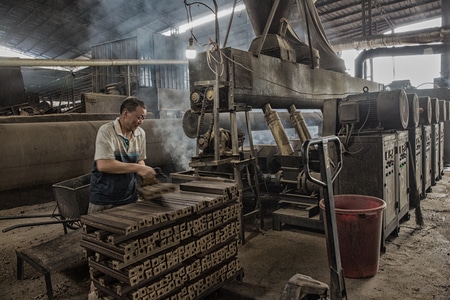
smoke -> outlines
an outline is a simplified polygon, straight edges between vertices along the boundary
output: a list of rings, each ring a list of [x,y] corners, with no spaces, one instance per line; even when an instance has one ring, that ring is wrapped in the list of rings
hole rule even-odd
[[[190,169],[189,164],[191,162],[191,158],[195,155],[195,139],[191,139],[186,136],[182,128],[181,122],[164,122],[164,119],[161,119],[161,122],[155,122],[154,128],[152,128],[158,135],[162,136],[162,144],[165,149],[160,149],[164,153],[170,154],[170,159],[173,163],[177,170],[177,171],[181,171]]]
[[[133,6],[143,5],[139,2],[123,0],[117,0],[115,1],[100,1],[94,9],[90,9],[86,15],[87,20],[90,25],[88,30],[87,41],[90,45],[94,45],[115,40],[122,39],[127,36],[136,36],[135,32],[136,28],[141,27],[137,20],[131,16],[127,18],[128,15],[137,9]],[[86,0],[80,2],[78,5],[83,8],[86,5],[93,6]],[[122,12],[122,16],[118,18],[118,12]],[[141,10],[145,8],[142,6]],[[149,17],[149,22],[151,22]]]

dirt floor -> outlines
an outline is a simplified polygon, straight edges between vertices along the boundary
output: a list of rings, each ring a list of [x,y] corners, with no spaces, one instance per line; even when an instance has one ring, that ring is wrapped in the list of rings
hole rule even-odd
[[[401,223],[399,236],[387,238],[386,253],[381,254],[379,271],[374,277],[367,279],[345,279],[349,299],[450,299],[450,173],[446,172],[443,177],[428,195],[421,203],[425,225],[421,228],[416,225],[413,210],[410,219]],[[329,283],[324,235],[305,232],[296,228],[287,228],[280,231],[274,231],[269,228],[263,235],[250,227],[246,233],[247,241],[239,250],[239,256],[245,271],[244,282],[232,284],[227,292],[218,292],[210,298],[223,299],[237,299],[236,294],[229,293],[239,293],[255,299],[278,299],[285,283],[295,272],[311,276],[318,280]],[[63,225],[32,226],[20,228],[1,233],[0,246],[1,269],[0,278],[0,299],[47,299],[44,277],[30,266],[25,264],[25,279],[21,281],[16,279],[16,258],[15,251],[28,248],[59,236],[63,234]],[[54,299],[87,299],[89,282],[87,265],[66,270],[52,275]],[[56,204],[52,202],[30,206],[24,206],[0,211],[0,216],[40,214],[50,214],[55,208]],[[0,220],[0,230],[16,224],[47,221],[51,218],[16,220]]]

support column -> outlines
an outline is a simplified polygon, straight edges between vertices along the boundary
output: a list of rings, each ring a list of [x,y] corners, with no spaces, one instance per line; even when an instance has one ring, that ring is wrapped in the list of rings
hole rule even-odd
[[[445,45],[446,50],[444,54],[441,55],[441,77],[442,79],[439,85],[442,87],[450,88],[450,41],[446,41]],[[442,16],[442,28],[450,28],[450,1],[446,0],[441,0],[441,4],[442,10],[441,12]]]

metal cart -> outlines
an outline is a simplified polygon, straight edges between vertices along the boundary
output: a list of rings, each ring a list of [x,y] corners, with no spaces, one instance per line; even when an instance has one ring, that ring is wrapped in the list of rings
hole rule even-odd
[[[42,215],[30,215],[8,216],[0,216],[0,220],[13,219],[40,218],[50,218],[50,221],[37,222],[29,223],[19,224],[3,229],[2,232],[6,232],[21,227],[55,224],[63,224],[64,232],[67,233],[67,228],[73,229],[77,229],[81,227],[80,216],[86,214],[88,209],[89,201],[90,173],[84,175],[60,182],[52,185],[54,195],[56,202],[56,206],[52,214]]]

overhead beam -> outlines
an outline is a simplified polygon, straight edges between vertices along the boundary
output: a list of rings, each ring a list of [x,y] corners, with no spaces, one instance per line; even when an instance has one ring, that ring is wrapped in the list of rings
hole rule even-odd
[[[109,60],[105,59],[77,60],[55,59],[32,59],[10,58],[6,58],[4,59],[0,59],[0,66],[6,66],[10,67],[14,66],[25,67],[25,66],[30,67],[52,67],[59,66],[63,67],[100,66],[115,66],[138,65],[183,65],[188,64],[188,60],[150,60],[128,59],[113,59]]]

